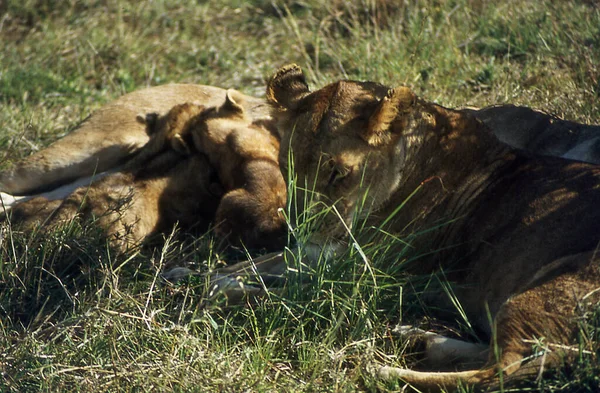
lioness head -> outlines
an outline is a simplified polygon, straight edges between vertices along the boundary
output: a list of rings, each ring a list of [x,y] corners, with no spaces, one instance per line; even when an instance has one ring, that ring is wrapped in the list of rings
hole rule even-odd
[[[283,172],[287,171],[287,164],[292,165],[300,189],[306,188],[313,196],[313,201],[335,207],[325,220],[321,227],[313,231],[310,241],[322,246],[330,238],[342,238],[359,210],[365,212],[377,211],[397,189],[401,176],[398,170],[404,155],[402,143],[397,143],[401,132],[411,118],[402,114],[409,112],[415,103],[416,97],[408,88],[402,87],[391,90],[379,84],[368,82],[338,81],[314,92],[310,92],[301,69],[295,65],[282,67],[271,79],[267,88],[267,99],[274,109],[273,114],[283,135],[280,150],[280,161]]]

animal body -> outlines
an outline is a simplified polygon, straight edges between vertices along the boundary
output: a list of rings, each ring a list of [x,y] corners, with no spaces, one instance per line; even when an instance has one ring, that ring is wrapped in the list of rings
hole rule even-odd
[[[253,121],[268,123],[269,117],[261,101],[237,92],[207,86],[185,85],[167,85],[130,94],[92,114],[77,130],[47,148],[15,164],[11,170],[0,174],[1,190],[16,194],[33,193],[37,190],[51,189],[43,194],[18,198],[2,192],[2,205],[5,211],[11,210],[9,218],[15,229],[29,231],[42,226],[46,229],[55,227],[77,217],[93,221],[104,231],[113,246],[120,251],[125,251],[153,234],[169,230],[176,223],[185,228],[207,228],[219,211],[219,220],[231,223],[244,217],[237,211],[230,221],[223,218],[229,214],[224,206],[219,209],[223,188],[219,180],[219,174],[209,162],[209,158],[198,149],[189,154],[182,154],[173,149],[158,149],[170,135],[166,136],[161,128],[168,117],[172,129],[183,130],[192,118],[183,112],[177,114],[177,104],[186,99],[211,106],[210,113],[217,113],[216,106],[224,107],[226,97],[235,95],[239,102],[235,105],[244,115],[226,120],[224,116],[216,116],[204,125],[207,131],[221,130],[219,123],[224,122],[240,130],[249,129]],[[233,151],[220,151],[222,162],[234,162],[244,155]],[[149,125],[139,119],[140,111],[148,111],[156,121]],[[274,157],[276,169],[277,145],[262,145]],[[265,239],[248,229],[248,246],[255,239]],[[198,108],[197,114],[205,110],[201,104],[189,104],[188,108]],[[266,130],[253,126],[260,139]],[[74,183],[56,187],[75,178],[81,178]],[[243,181],[244,173],[237,173],[239,181]],[[283,199],[285,202],[285,184],[283,184]],[[100,170],[108,170],[96,175]]]
[[[311,206],[325,213],[323,223],[310,234],[305,257],[314,264],[318,255],[333,255],[347,244],[347,232],[359,215],[366,223],[365,228],[380,228],[399,237],[408,237],[426,230],[427,236],[416,236],[410,244],[424,256],[412,263],[410,273],[427,274],[442,270],[453,286],[455,294],[471,323],[490,338],[495,333],[487,365],[481,368],[457,372],[422,372],[386,366],[379,368],[379,377],[401,379],[417,389],[434,392],[467,384],[483,389],[498,383],[500,377],[537,375],[539,368],[527,360],[533,355],[532,342],[540,338],[555,351],[546,358],[548,368],[557,362],[559,350],[575,343],[579,317],[600,301],[600,211],[600,166],[529,154],[502,144],[482,122],[466,112],[444,108],[421,99],[406,87],[390,88],[371,82],[339,81],[311,93],[299,66],[292,65],[281,68],[270,81],[267,90],[267,99],[273,107],[273,115],[282,134],[280,161],[284,168],[292,165],[298,184],[311,185],[308,191],[316,203]],[[233,294],[237,291],[233,277],[256,274],[266,277],[285,273],[284,253],[275,253],[257,260],[220,270],[212,277],[216,285]],[[453,347],[464,359],[478,352],[465,343]],[[434,298],[440,304],[446,303],[446,293]],[[432,350],[445,350],[439,346],[431,346]]]
[[[496,105],[480,109],[462,109],[485,123],[494,133],[499,140],[513,147],[543,155],[553,156],[593,163],[600,164],[600,126],[594,125],[586,125],[561,119],[552,115],[526,107],[507,104],[503,105]]]
[[[154,128],[153,135],[157,136],[139,153],[143,160],[148,155],[165,148],[177,151],[184,156],[199,153],[207,156],[210,163],[218,175],[219,182],[223,189],[223,195],[215,214],[216,234],[251,247],[267,247],[282,246],[287,229],[285,219],[282,212],[286,205],[287,187],[278,165],[279,136],[268,122],[254,121],[248,114],[242,104],[244,97],[234,90],[228,90],[223,105],[209,108],[192,103],[187,103],[174,106],[165,116],[150,116],[150,127]],[[133,161],[136,166],[137,156]]]
[[[66,197],[57,199],[39,196],[18,203],[6,214],[14,230],[26,231],[54,229],[78,219],[87,224],[92,223],[102,231],[113,248],[120,252],[125,252],[139,245],[145,240],[153,235],[170,231],[176,224],[184,230],[206,230],[213,221],[221,196],[218,184],[218,176],[209,163],[206,157],[200,154],[185,158],[174,152],[166,152],[143,165],[106,175],[88,184],[77,188]]]

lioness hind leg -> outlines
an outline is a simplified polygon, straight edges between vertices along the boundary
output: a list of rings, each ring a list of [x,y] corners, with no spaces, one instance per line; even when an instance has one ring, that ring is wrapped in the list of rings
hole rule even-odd
[[[385,366],[377,369],[377,376],[383,380],[400,379],[405,382],[410,386],[415,388],[419,391],[432,392],[441,392],[442,389],[451,391],[461,386],[465,386],[486,384],[494,380],[497,373],[496,368],[486,368],[478,370],[473,370],[457,372],[424,372]],[[519,362],[521,358],[515,357],[515,361]]]
[[[480,369],[454,372],[427,372],[386,366],[380,367],[377,371],[377,377],[386,380],[399,379],[420,391],[433,392],[438,392],[444,389],[449,390],[456,389],[460,386],[469,386],[473,385],[480,388],[496,384],[500,378],[499,376],[509,376],[519,369],[526,354],[508,349],[504,351],[500,350],[501,354],[496,362],[493,353],[490,357],[494,360],[490,360],[490,365]],[[450,344],[451,348],[458,340],[452,340]],[[445,347],[442,352],[446,351]]]
[[[545,273],[535,277],[525,291],[507,300],[499,309],[495,317],[496,334],[492,339],[488,366],[478,370],[455,372],[421,372],[391,367],[383,367],[378,370],[378,375],[384,379],[398,378],[419,389],[430,391],[439,391],[441,386],[449,390],[460,385],[476,385],[479,389],[502,385],[501,381],[507,381],[512,385],[520,382],[525,379],[534,379],[545,369],[555,367],[561,357],[567,356],[573,351],[569,346],[576,338],[576,317],[575,310],[584,310],[587,304],[595,304],[600,296],[595,295],[598,284],[597,260],[590,262],[591,254],[585,253],[569,259],[571,265],[564,263],[555,265],[555,270],[549,269]]]
[[[454,372],[435,372],[419,371],[387,366],[379,367],[376,371],[377,377],[386,380],[399,379],[420,392],[430,392],[451,391],[461,386],[474,386],[476,391],[496,391],[506,387],[514,388],[520,384],[532,381],[541,376],[544,370],[557,367],[565,354],[558,352],[549,352],[541,351],[532,357],[520,352],[515,352],[508,349],[504,351],[500,350],[499,360],[490,360],[489,366],[480,369]],[[493,359],[496,355],[489,356]]]

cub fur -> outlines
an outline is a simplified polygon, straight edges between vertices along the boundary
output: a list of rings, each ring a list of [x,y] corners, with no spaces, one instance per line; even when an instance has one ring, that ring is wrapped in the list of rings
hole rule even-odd
[[[192,103],[178,104],[164,116],[150,115],[147,119],[156,137],[140,154],[142,159],[161,150],[166,146],[184,155],[195,153],[205,154],[217,173],[224,192],[215,214],[216,234],[251,247],[272,247],[276,245],[282,245],[285,238],[286,224],[282,212],[285,207],[287,194],[287,187],[279,168],[278,159],[279,141],[276,132],[268,127],[262,122],[255,121],[250,117],[242,104],[244,98],[233,90],[227,90],[224,105],[208,108]]]
[[[7,214],[9,220],[14,230],[29,231],[41,229],[45,231],[57,228],[70,222],[75,219],[79,219],[85,224],[93,223],[105,234],[112,248],[120,252],[124,252],[136,247],[150,236],[171,230],[175,224],[186,230],[193,229],[206,230],[213,220],[221,195],[218,191],[217,176],[205,156],[199,154],[184,158],[174,152],[165,152],[135,169],[129,169],[107,175],[89,185],[80,187],[65,198],[53,200],[40,196],[16,204]]]

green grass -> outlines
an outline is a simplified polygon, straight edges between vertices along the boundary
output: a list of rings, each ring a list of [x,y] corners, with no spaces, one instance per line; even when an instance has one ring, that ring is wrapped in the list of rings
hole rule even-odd
[[[236,88],[250,94],[263,96],[266,78],[283,64],[294,62],[303,66],[313,87],[344,78],[408,85],[423,97],[447,106],[480,106],[499,103],[524,104],[584,123],[600,123],[600,9],[589,1],[541,1],[419,0],[399,2],[381,0],[287,1],[107,1],[8,0],[0,4],[0,168],[43,147],[72,129],[92,111],[128,91],[169,82],[188,82]],[[228,391],[279,392],[398,391],[402,386],[377,382],[366,370],[372,362],[401,365],[412,359],[404,342],[389,339],[393,324],[429,322],[419,300],[406,295],[402,265],[411,259],[411,248],[389,235],[384,242],[358,241],[365,257],[353,247],[333,264],[321,264],[302,278],[293,275],[286,290],[251,307],[202,308],[203,280],[199,276],[177,285],[165,285],[157,275],[163,267],[185,262],[203,272],[225,260],[243,259],[244,253],[226,249],[210,237],[175,236],[163,246],[128,257],[112,254],[92,229],[73,226],[48,236],[35,238],[19,233],[1,232],[0,242],[0,391],[29,392],[52,391],[94,392],[99,391]],[[597,357],[583,352],[576,363],[544,381],[546,391],[594,392],[599,387]],[[582,329],[581,348],[598,352],[598,347],[588,341],[599,338],[599,317],[592,315]],[[461,330],[460,316],[454,326]]]

